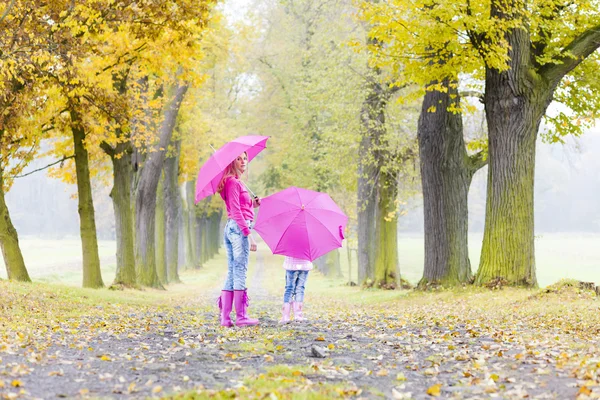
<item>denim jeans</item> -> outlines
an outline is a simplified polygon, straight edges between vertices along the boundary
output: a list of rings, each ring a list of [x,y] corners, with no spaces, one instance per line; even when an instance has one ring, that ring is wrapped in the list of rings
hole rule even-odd
[[[228,267],[228,271],[223,290],[246,290],[246,277],[249,261],[249,238],[244,235],[235,220],[229,219],[226,224],[224,231],[224,241],[227,254]],[[252,228],[252,221],[247,221],[248,226]]]
[[[288,270],[286,273],[286,283],[284,295],[284,303],[289,303],[294,297],[294,301],[299,303],[303,302],[304,296],[305,286],[307,279],[309,271],[292,270]]]

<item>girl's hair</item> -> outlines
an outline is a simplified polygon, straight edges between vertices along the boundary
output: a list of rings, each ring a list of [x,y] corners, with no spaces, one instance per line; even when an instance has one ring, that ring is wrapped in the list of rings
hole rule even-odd
[[[223,191],[226,181],[231,177],[238,177],[240,172],[236,170],[235,163],[237,159],[237,157],[236,156],[236,160],[232,161],[225,169],[223,176],[217,187],[217,192],[220,193]],[[242,153],[247,155],[247,153],[246,152]]]

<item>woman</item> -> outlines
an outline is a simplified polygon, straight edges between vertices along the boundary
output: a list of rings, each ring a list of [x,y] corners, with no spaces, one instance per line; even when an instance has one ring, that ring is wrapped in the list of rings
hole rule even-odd
[[[254,208],[260,206],[260,199],[256,197],[252,199],[240,178],[246,170],[248,158],[245,152],[233,161],[226,169],[217,189],[226,204],[228,219],[224,231],[224,239],[228,260],[228,273],[219,301],[219,305],[221,312],[221,325],[228,327],[233,326],[230,316],[233,306],[236,312],[236,326],[258,325],[260,321],[248,317],[247,310],[249,304],[246,289],[246,277],[249,260],[249,251],[257,251],[257,246],[250,232],[254,222]]]

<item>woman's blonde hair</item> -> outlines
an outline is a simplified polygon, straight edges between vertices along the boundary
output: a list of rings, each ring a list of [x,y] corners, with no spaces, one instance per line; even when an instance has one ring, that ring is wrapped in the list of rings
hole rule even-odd
[[[226,181],[231,177],[239,177],[240,175],[239,171],[236,169],[235,164],[237,158],[236,156],[236,160],[232,161],[225,169],[223,176],[217,187],[217,192],[220,193],[223,191]],[[243,154],[247,154],[245,151]]]

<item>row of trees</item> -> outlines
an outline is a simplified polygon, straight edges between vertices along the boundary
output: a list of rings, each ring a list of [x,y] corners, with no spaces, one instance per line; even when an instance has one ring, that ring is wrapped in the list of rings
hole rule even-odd
[[[440,284],[449,285],[474,281],[479,284],[500,280],[516,285],[536,285],[534,248],[533,201],[535,147],[541,121],[545,118],[552,128],[543,138],[550,142],[561,142],[564,135],[580,134],[593,123],[599,109],[598,84],[593,73],[598,64],[600,10],[598,1],[491,1],[474,4],[454,1],[416,3],[403,0],[350,2],[342,0],[282,0],[277,2],[257,1],[255,9],[261,13],[250,23],[259,34],[244,37],[248,44],[242,74],[248,78],[246,126],[283,140],[272,140],[261,182],[266,192],[292,184],[330,192],[351,217],[352,236],[349,248],[357,247],[360,282],[389,288],[398,285],[397,217],[403,212],[403,202],[421,187],[425,213],[425,269],[420,285]],[[486,220],[481,263],[474,277],[467,252],[468,222],[467,196],[474,172],[489,165]],[[483,112],[488,137],[466,137],[464,120],[471,124],[475,112]],[[547,107],[552,101],[563,104],[556,115],[547,115]]]
[[[110,171],[112,178],[111,198],[114,206],[117,243],[117,270],[115,285],[158,287],[178,279],[178,253],[180,237],[184,242],[187,266],[196,267],[217,251],[220,211],[208,202],[198,207],[193,207],[193,183],[199,160],[205,153],[197,150],[199,132],[188,125],[197,103],[195,98],[205,82],[212,31],[218,23],[211,2],[167,1],[149,3],[135,0],[75,2],[57,0],[40,2],[11,1],[4,9],[0,21],[0,105],[2,109],[0,125],[0,151],[2,156],[0,168],[0,240],[9,279],[28,281],[29,277],[4,198],[14,178],[39,154],[42,141],[52,144],[49,153],[65,163],[54,172],[60,177],[77,185],[83,258],[83,287],[104,287],[99,260],[91,180],[101,172]],[[194,156],[181,157],[183,151]],[[188,196],[182,199],[181,187]]]

